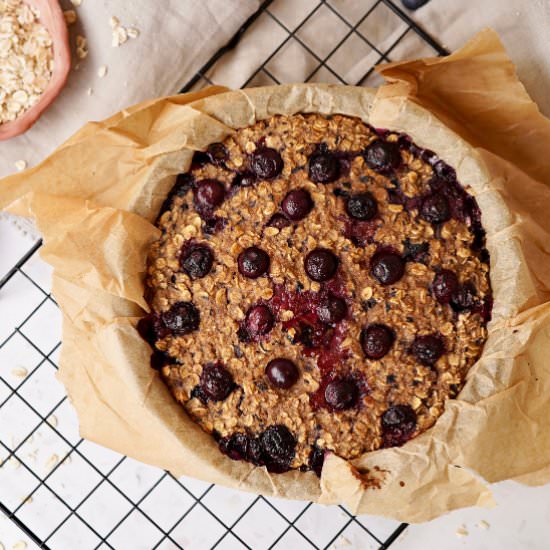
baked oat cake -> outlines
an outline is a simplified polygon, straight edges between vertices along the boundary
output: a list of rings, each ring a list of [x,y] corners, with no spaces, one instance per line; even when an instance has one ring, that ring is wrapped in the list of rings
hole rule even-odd
[[[445,401],[458,395],[468,371],[482,352],[492,305],[488,255],[477,202],[457,180],[455,171],[430,151],[419,148],[405,135],[374,129],[355,117],[310,115],[276,116],[237,131],[222,143],[211,144],[206,152],[196,152],[190,171],[179,176],[157,220],[163,236],[150,249],[146,287],[151,313],[140,321],[137,329],[153,348],[151,363],[192,419],[215,438],[221,451],[233,459],[245,460],[276,473],[294,468],[321,471],[325,450],[349,459],[379,448],[400,445],[431,427],[444,410]]]

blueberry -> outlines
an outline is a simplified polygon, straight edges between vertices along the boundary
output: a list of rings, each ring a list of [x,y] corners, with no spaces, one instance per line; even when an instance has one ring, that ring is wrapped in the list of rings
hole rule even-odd
[[[445,350],[444,344],[440,336],[434,335],[417,336],[413,342],[411,351],[420,364],[427,366],[433,366],[442,355],[444,354]]]
[[[324,323],[332,325],[341,321],[346,317],[347,311],[347,306],[345,300],[332,295],[329,295],[322,303],[318,305],[316,313],[320,320]]]
[[[296,440],[288,428],[283,425],[271,425],[260,436],[260,443],[263,455],[268,471],[275,472],[283,472],[290,469],[290,464],[295,455]]]
[[[330,382],[325,389],[325,399],[328,405],[333,409],[337,411],[340,411],[348,409],[354,406],[357,401],[359,392],[356,384],[352,380],[344,379],[341,379]]]
[[[252,171],[259,179],[272,179],[279,175],[283,169],[284,165],[281,155],[274,149],[266,147],[263,147],[256,150],[251,156],[250,165]]]
[[[403,277],[405,270],[405,262],[399,254],[387,251],[376,252],[372,258],[371,263],[371,274],[377,281],[383,285],[387,285],[395,283]]]
[[[281,214],[275,213],[270,219],[267,224],[267,226],[272,227],[274,227],[280,230],[291,225],[291,223],[287,217]]]
[[[269,362],[266,367],[265,372],[266,375],[272,385],[278,388],[287,389],[291,387],[298,381],[299,375],[298,367],[290,360],[282,358],[278,358]]]
[[[321,474],[324,461],[325,451],[317,446],[312,446],[309,456],[308,463],[309,469],[314,471],[318,477],[321,477]]]
[[[286,195],[281,204],[282,210],[290,220],[297,221],[306,217],[313,207],[313,202],[309,193],[304,189],[297,189],[291,191]]]
[[[441,193],[437,193],[430,195],[424,199],[420,208],[420,217],[430,223],[438,224],[448,221],[451,217],[451,212],[447,198]]]
[[[230,436],[220,439],[218,443],[221,452],[234,460],[245,460],[259,466],[263,465],[261,446],[259,440],[244,433],[235,433]]]
[[[433,165],[433,169],[436,176],[439,179],[450,183],[456,181],[456,171],[451,167],[444,162],[440,160]]]
[[[434,296],[439,303],[445,304],[449,304],[453,295],[459,290],[459,281],[457,275],[452,271],[444,269],[435,275],[431,287]]]
[[[225,399],[233,390],[235,386],[232,375],[224,366],[218,363],[214,364],[211,363],[204,366],[200,378],[200,387],[204,395],[208,398],[214,401],[220,401]]]
[[[476,290],[472,283],[466,283],[459,287],[453,294],[451,298],[451,306],[455,311],[460,312],[470,310],[476,305]]]
[[[159,337],[158,330],[159,318],[154,314],[148,314],[148,315],[140,319],[137,324],[137,330],[139,334],[144,340],[148,342],[152,348]]]
[[[377,213],[377,204],[372,194],[368,192],[363,192],[365,193],[356,194],[349,197],[346,203],[346,211],[352,218],[363,221],[372,219]]]
[[[388,408],[383,414],[381,418],[381,422],[384,445],[386,447],[399,446],[410,439],[415,430],[417,421],[415,411],[408,405],[395,405]]]
[[[208,147],[206,152],[210,162],[216,165],[223,165],[228,158],[228,152],[225,146],[221,143],[211,143]]]
[[[274,318],[269,308],[264,305],[257,305],[250,308],[246,316],[246,328],[249,334],[254,337],[267,334],[273,327],[274,323]]]
[[[401,164],[401,155],[397,144],[384,141],[380,139],[377,139],[368,146],[363,153],[363,156],[367,165],[372,169],[377,171],[386,172],[396,168]]]
[[[176,303],[167,311],[160,314],[160,317],[163,324],[167,329],[178,335],[184,335],[198,329],[200,322],[200,315],[198,309],[190,302],[181,301]]]
[[[257,180],[255,174],[249,171],[243,171],[245,172],[240,172],[236,174],[232,181],[232,186],[237,187],[247,187],[251,186],[255,184]]]
[[[304,265],[306,273],[312,280],[320,282],[329,280],[334,276],[337,270],[339,262],[337,256],[327,249],[315,249],[308,254],[305,259]]]
[[[317,183],[321,183],[325,184],[337,180],[340,174],[340,168],[338,160],[334,154],[327,151],[313,153],[309,159],[309,168],[308,172],[310,180]]]
[[[190,247],[185,248],[180,258],[180,264],[183,270],[193,279],[201,278],[207,275],[211,270],[213,263],[213,254],[210,248],[205,245],[194,245]]]
[[[365,328],[361,333],[361,342],[362,348],[366,356],[370,359],[380,359],[388,353],[394,343],[395,337],[394,333],[388,326],[381,324],[373,324]]]
[[[223,185],[220,181],[213,179],[205,179],[197,182],[194,193],[194,204],[198,211],[212,211],[222,203],[225,197],[225,189]]]
[[[268,271],[270,263],[270,257],[266,252],[257,247],[249,247],[239,254],[238,259],[238,268],[240,273],[247,278],[258,278]]]

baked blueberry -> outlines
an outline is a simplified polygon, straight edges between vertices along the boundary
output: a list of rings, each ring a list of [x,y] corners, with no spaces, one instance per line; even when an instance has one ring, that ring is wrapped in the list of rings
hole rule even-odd
[[[451,298],[451,306],[455,311],[460,312],[470,310],[476,305],[476,290],[472,283],[468,282],[458,288],[453,294]]]
[[[263,465],[261,446],[259,440],[244,433],[235,433],[228,437],[222,438],[218,441],[219,448],[222,453],[234,460],[245,460],[259,466]]]
[[[220,181],[213,179],[205,179],[198,182],[195,187],[194,194],[194,202],[196,209],[203,212],[208,211],[212,211],[220,205],[224,201],[225,195],[225,189],[223,185]]]
[[[274,227],[280,230],[291,225],[291,223],[287,217],[281,214],[277,213],[270,218],[270,219],[267,224],[267,226]]]
[[[207,151],[207,155],[211,163],[218,165],[223,165],[228,158],[228,152],[225,146],[221,143],[213,143],[208,146]]]
[[[155,314],[151,313],[144,317],[139,320],[136,327],[139,334],[144,340],[148,342],[151,347],[153,347],[157,339],[162,336],[158,335],[159,322],[159,318]]]
[[[249,247],[239,254],[238,259],[238,264],[239,272],[244,276],[248,278],[257,278],[263,275],[268,271],[270,263],[270,256],[264,251],[257,247]]]
[[[337,180],[340,174],[340,168],[338,159],[334,154],[328,151],[320,151],[311,155],[309,159],[309,167],[308,171],[309,179],[314,182],[326,184]]]
[[[445,347],[442,338],[434,334],[429,334],[431,335],[417,336],[412,345],[412,353],[420,364],[427,366],[433,366],[437,361],[445,352]]]
[[[331,325],[340,322],[346,317],[347,311],[347,306],[345,300],[334,295],[330,295],[317,306],[317,315],[322,322]]]
[[[353,195],[348,198],[346,204],[346,211],[350,217],[362,221],[371,220],[377,213],[377,204],[375,199],[372,194],[368,192]]]
[[[246,328],[250,336],[255,337],[267,334],[273,327],[274,323],[274,318],[269,308],[264,305],[257,305],[250,308],[246,316]]]
[[[316,446],[312,446],[309,456],[308,463],[309,469],[314,471],[318,477],[321,477],[321,474],[324,461],[325,451],[315,445]]]
[[[266,367],[265,372],[266,375],[272,385],[278,388],[287,389],[291,387],[298,381],[299,375],[298,367],[290,360],[282,358],[278,358],[269,362]]]
[[[291,191],[286,195],[281,204],[281,209],[288,218],[293,221],[297,221],[306,217],[313,207],[313,202],[309,193],[309,192],[304,189],[297,189]]]
[[[433,166],[434,173],[436,177],[444,181],[450,183],[456,181],[456,171],[450,166],[443,161],[439,160]]]
[[[439,303],[445,304],[449,304],[453,296],[459,290],[459,281],[457,275],[452,271],[444,269],[435,275],[431,286],[433,295]]]
[[[393,284],[398,281],[403,277],[405,270],[405,262],[399,254],[388,251],[381,251],[374,254],[371,261],[371,274],[380,284],[385,285]]]
[[[401,164],[401,156],[398,144],[377,139],[368,146],[363,153],[363,156],[366,163],[371,169],[382,172],[386,172],[396,168]]]
[[[240,172],[236,174],[232,181],[232,186],[237,187],[249,187],[255,184],[257,180],[255,174],[250,171],[243,171],[245,172]]]
[[[268,471],[277,472],[283,472],[289,469],[295,454],[296,440],[290,431],[285,425],[270,425],[260,436],[260,443],[264,460],[265,460]]]
[[[250,162],[250,167],[253,173],[259,178],[265,180],[274,178],[280,174],[284,166],[283,160],[280,154],[274,148],[263,147],[258,149],[252,154]]]
[[[315,281],[320,282],[326,281],[332,278],[335,274],[338,267],[339,261],[336,255],[327,249],[319,249],[321,248],[312,250],[306,257],[304,264],[305,270],[309,278]]]
[[[395,339],[395,334],[389,327],[383,324],[373,324],[365,328],[361,333],[361,343],[363,351],[368,358],[376,360],[385,356],[391,348]]]
[[[198,329],[200,322],[200,315],[198,309],[190,302],[181,301],[175,303],[169,310],[160,314],[161,321],[166,328],[177,335],[184,335]]]
[[[400,446],[410,439],[415,430],[417,421],[416,414],[414,410],[408,405],[401,404],[389,407],[383,414],[381,418],[381,422],[384,445],[385,447]]]
[[[204,366],[200,378],[200,388],[203,394],[209,399],[216,401],[224,400],[233,390],[235,386],[233,378],[230,372],[222,365],[218,363],[211,363]]]
[[[358,388],[354,381],[347,379],[339,379],[331,382],[326,386],[325,393],[325,399],[327,403],[333,410],[338,411],[346,410],[354,406],[357,401],[359,393]]]
[[[207,275],[211,270],[213,263],[213,254],[210,248],[205,245],[194,245],[189,247],[185,248],[180,258],[180,264],[183,270],[193,279],[201,278]]]
[[[437,224],[447,222],[451,217],[451,212],[447,198],[441,193],[435,193],[430,195],[424,199],[420,208],[420,217],[430,223]]]

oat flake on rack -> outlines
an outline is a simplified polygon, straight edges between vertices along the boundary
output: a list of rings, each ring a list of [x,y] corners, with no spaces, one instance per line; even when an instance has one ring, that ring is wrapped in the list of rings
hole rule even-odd
[[[14,120],[37,102],[47,86],[52,76],[54,60],[53,55],[52,39],[46,28],[39,21],[39,11],[18,0],[0,0],[0,124]]]

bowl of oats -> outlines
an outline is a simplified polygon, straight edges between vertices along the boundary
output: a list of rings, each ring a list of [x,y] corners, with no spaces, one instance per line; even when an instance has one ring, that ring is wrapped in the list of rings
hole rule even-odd
[[[67,26],[60,6],[57,0],[0,0],[0,140],[5,140],[23,133],[29,129],[56,98],[64,87],[70,68],[70,55]]]

